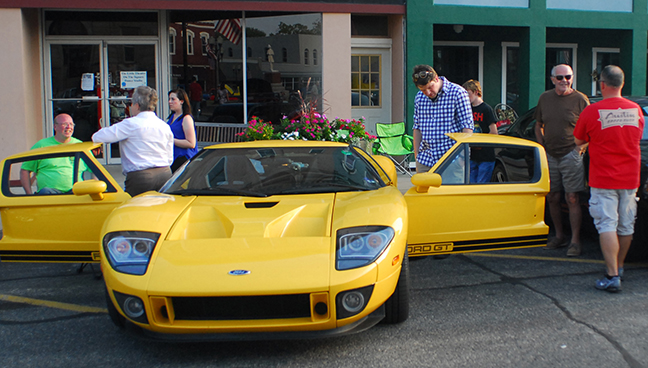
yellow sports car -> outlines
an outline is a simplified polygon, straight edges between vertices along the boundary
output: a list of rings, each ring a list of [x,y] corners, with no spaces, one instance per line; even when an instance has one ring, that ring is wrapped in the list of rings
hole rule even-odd
[[[476,134],[451,135],[458,142],[429,173],[413,175],[411,189],[403,196],[397,187],[395,166],[386,156],[372,156],[355,147],[339,143],[306,141],[261,141],[210,146],[177,171],[159,192],[148,192],[131,199],[90,152],[99,145],[88,143],[58,146],[30,151],[7,158],[2,164],[0,206],[4,235],[0,243],[0,259],[6,262],[100,262],[105,282],[108,309],[113,322],[155,338],[180,340],[298,338],[328,336],[362,331],[381,321],[398,324],[408,318],[408,248],[411,256],[539,246],[546,242],[547,228],[543,221],[544,197],[549,188],[546,161],[542,147],[530,141]],[[470,184],[470,152],[480,148],[512,151],[510,165],[525,165],[532,175],[527,182]],[[68,187],[55,192],[43,187],[38,171],[26,176],[24,167],[32,168],[55,164],[69,167]],[[26,195],[28,185],[35,194]]]

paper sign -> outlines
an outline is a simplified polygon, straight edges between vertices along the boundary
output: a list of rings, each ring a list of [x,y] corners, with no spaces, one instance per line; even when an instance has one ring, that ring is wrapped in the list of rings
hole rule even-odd
[[[94,77],[94,73],[83,73],[82,76],[81,85],[81,89],[84,91],[94,91],[94,83],[95,79]]]
[[[120,80],[121,80],[120,84],[122,89],[132,89],[143,85],[147,85],[147,71],[121,71],[120,74]]]

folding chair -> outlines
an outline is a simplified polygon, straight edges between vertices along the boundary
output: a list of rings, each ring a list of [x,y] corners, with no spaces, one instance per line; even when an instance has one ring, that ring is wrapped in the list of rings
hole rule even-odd
[[[398,172],[411,175],[410,166],[410,162],[413,156],[413,138],[405,133],[405,122],[399,122],[395,123],[376,123],[377,140],[374,152],[388,157],[393,161]],[[401,157],[398,159],[395,157]]]

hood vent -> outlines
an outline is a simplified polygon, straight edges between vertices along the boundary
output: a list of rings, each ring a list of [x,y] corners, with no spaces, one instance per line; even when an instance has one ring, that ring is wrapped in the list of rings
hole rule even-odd
[[[280,202],[246,202],[245,205],[246,208],[271,208],[278,204]]]

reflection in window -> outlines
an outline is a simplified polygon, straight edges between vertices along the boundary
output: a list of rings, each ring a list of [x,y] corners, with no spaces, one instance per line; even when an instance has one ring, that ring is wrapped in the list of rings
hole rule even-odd
[[[170,86],[185,86],[185,72],[187,80],[195,75],[202,82],[205,95],[217,91],[217,85],[227,90],[227,98],[224,103],[202,103],[202,111],[196,122],[233,123],[246,123],[250,114],[253,114],[264,120],[279,124],[282,117],[296,111],[300,102],[300,92],[304,100],[308,100],[310,91],[315,81],[321,81],[321,68],[319,60],[316,67],[311,66],[305,71],[303,61],[304,50],[319,50],[317,58],[321,58],[322,39],[321,34],[321,13],[246,18],[246,46],[243,50],[243,41],[219,32],[215,26],[217,20],[204,20],[204,12],[196,12],[196,21],[191,21],[184,12],[174,19],[175,13],[171,11],[169,28],[174,30],[177,35],[181,34],[184,22],[188,34],[200,35],[201,41],[207,41],[209,47],[213,52],[205,55],[198,51],[187,59],[187,66],[185,70],[183,56],[188,50],[178,46],[176,53],[170,55]],[[242,100],[244,70],[247,74],[248,118],[243,116]],[[269,47],[274,50],[273,64],[267,60]],[[322,106],[318,105],[316,109],[320,110]],[[246,65],[241,64],[246,60]]]
[[[169,51],[170,55],[175,55],[176,51],[176,38],[177,34],[175,29],[174,28],[170,28],[169,31]]]
[[[436,172],[442,176],[442,185],[462,184],[466,184],[466,174],[467,170],[466,161],[465,146],[462,146],[453,153],[453,154],[445,160],[443,164]]]
[[[189,55],[193,55],[194,53],[194,44],[193,46],[195,36],[194,32],[190,30],[187,30],[186,42],[187,44],[187,54]]]
[[[381,90],[380,78],[381,80],[381,62],[380,55],[352,55],[351,61],[352,95],[352,106],[356,107],[373,106],[379,107],[381,104],[380,94]]]
[[[206,56],[207,54],[207,47],[209,39],[209,34],[204,32],[202,32],[200,33],[201,45],[201,52],[203,56]]]
[[[313,49],[313,65],[318,65],[317,54],[317,50],[315,49]]]
[[[307,49],[305,49],[304,54],[304,64],[307,65],[309,64],[309,50]]]

